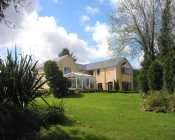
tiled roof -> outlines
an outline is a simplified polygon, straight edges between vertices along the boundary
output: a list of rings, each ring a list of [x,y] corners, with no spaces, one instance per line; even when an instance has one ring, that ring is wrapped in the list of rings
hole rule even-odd
[[[118,58],[113,58],[111,59],[98,62],[88,64],[84,65],[82,65],[78,64],[78,65],[81,71],[82,70],[93,70],[98,69],[111,67],[116,66],[123,61],[124,61],[127,59],[122,57],[116,57]]]

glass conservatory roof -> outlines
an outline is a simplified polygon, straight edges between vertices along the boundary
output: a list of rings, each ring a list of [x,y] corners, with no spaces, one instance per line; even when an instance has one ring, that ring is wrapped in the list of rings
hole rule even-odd
[[[63,75],[67,78],[76,77],[82,77],[95,78],[91,75],[86,74],[82,73],[73,72]]]

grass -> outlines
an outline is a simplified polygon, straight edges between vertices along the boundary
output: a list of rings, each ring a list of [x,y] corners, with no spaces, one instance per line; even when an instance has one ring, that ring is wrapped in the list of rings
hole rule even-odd
[[[66,115],[76,122],[64,126],[56,125],[51,126],[48,128],[42,128],[41,132],[43,136],[43,139],[50,139],[54,140],[58,139],[73,140],[175,140],[175,114],[170,114],[156,113],[146,112],[142,111],[142,100],[143,100],[139,94],[123,94],[119,93],[115,94],[104,93],[102,94],[84,94],[81,96],[67,98],[63,99],[66,111]],[[47,100],[50,104],[59,104],[59,100],[52,97],[48,97]],[[45,105],[39,100],[38,102],[40,106],[44,107]]]

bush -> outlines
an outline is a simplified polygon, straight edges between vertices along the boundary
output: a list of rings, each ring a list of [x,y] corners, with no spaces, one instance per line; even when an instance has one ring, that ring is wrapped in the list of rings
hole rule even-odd
[[[152,63],[149,68],[148,73],[149,88],[153,90],[161,90],[163,86],[163,68],[161,64],[157,61],[156,61],[152,62]]]
[[[147,96],[144,101],[144,108],[146,111],[161,112],[165,112],[163,113],[170,112],[175,112],[175,95],[170,95],[165,93],[161,93],[157,92],[158,93],[153,93]]]
[[[28,110],[15,110],[17,109],[11,106],[1,106],[0,109],[0,138],[6,140],[23,140],[21,139],[30,140],[36,140],[38,139],[41,122],[38,118],[36,114]]]
[[[0,61],[0,125],[0,138],[7,140],[12,140],[10,139],[17,140],[23,139],[28,140],[33,139],[37,139],[37,135],[40,128],[40,122],[35,114],[27,109],[30,102],[41,96],[41,88],[45,83],[45,81],[42,82],[43,75],[38,75],[38,71],[36,68],[37,62],[32,61],[32,57],[30,56],[19,56],[17,55],[17,51],[15,49],[15,53],[13,57],[13,53],[8,51],[8,53],[6,59]]]
[[[171,112],[175,112],[175,95],[173,94],[174,95],[170,95],[169,100],[169,109]]]
[[[53,107],[49,107],[49,108],[44,116],[43,120],[44,118],[44,123],[47,124],[51,125],[54,124],[64,124],[65,120],[64,109],[61,105],[60,107],[52,106]]]
[[[31,56],[18,56],[16,50],[14,57],[11,52],[8,51],[8,53],[6,59],[0,61],[0,104],[9,104],[19,109],[25,109],[30,102],[36,98],[40,96],[40,94],[39,90],[45,83],[45,81],[41,82],[43,76],[39,75],[38,76],[38,71],[36,68],[37,62],[33,62]]]
[[[44,67],[44,71],[46,75],[46,79],[48,80],[48,84],[50,88],[51,91],[55,97],[62,97],[68,95],[69,91],[68,89],[70,86],[70,81],[68,81],[68,79],[64,77],[63,76],[62,72],[59,69],[55,61],[47,61],[46,63],[45,61]]]

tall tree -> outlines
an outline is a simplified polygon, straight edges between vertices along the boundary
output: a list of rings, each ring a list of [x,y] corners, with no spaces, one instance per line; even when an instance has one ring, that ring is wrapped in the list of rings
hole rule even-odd
[[[115,48],[118,51],[124,49],[129,46],[133,52],[138,52],[138,48],[140,52],[144,52],[144,60],[147,61],[147,59],[151,59],[151,61],[154,60],[157,52],[157,47],[156,43],[157,33],[159,31],[160,25],[160,10],[161,4],[159,0],[121,0],[117,12],[120,14],[113,14],[112,17],[112,32],[113,34],[112,41],[114,40],[118,42],[114,44],[119,44],[119,46],[115,46],[111,48]]]
[[[66,96],[68,93],[69,92],[68,89],[70,87],[70,83],[68,79],[64,77],[62,72],[59,69],[55,61],[48,61],[46,62],[45,62],[44,66],[44,70],[46,77],[47,81],[48,79],[48,84],[50,88],[51,91],[55,97],[59,97]]]
[[[144,60],[142,63],[143,69],[141,73],[140,79],[142,79],[142,83],[141,86],[143,91],[146,92],[149,90],[147,74],[148,74],[149,65],[154,61],[158,52],[157,45],[157,37],[158,39],[157,33],[159,32],[160,28],[160,24],[161,4],[160,0],[121,0],[118,9],[118,14],[113,14],[111,18],[112,20],[112,38],[110,43],[111,43],[112,48],[120,53],[124,50],[129,46],[131,51],[132,51],[131,54],[135,56],[138,54],[144,53]]]
[[[167,89],[169,93],[173,93],[175,89],[175,74],[174,76],[175,70],[175,45],[174,38],[175,36],[173,32],[173,14],[172,16],[173,10],[173,0],[165,0],[165,5],[162,12],[162,24],[160,32],[159,41],[160,59],[161,60],[162,60],[164,67],[164,85],[166,89]]]
[[[163,57],[168,57],[168,55],[172,54],[174,52],[175,48],[175,44],[174,39],[175,35],[173,33],[173,20],[172,11],[173,13],[172,8],[173,0],[165,0],[165,5],[163,10],[162,11],[162,23],[161,27],[160,34],[158,42],[159,42],[159,46],[160,56]]]
[[[74,55],[74,54],[70,52],[68,48],[63,48],[61,52],[59,53],[59,57],[61,57],[67,55],[68,55],[72,57],[74,61],[77,61],[77,59]]]

